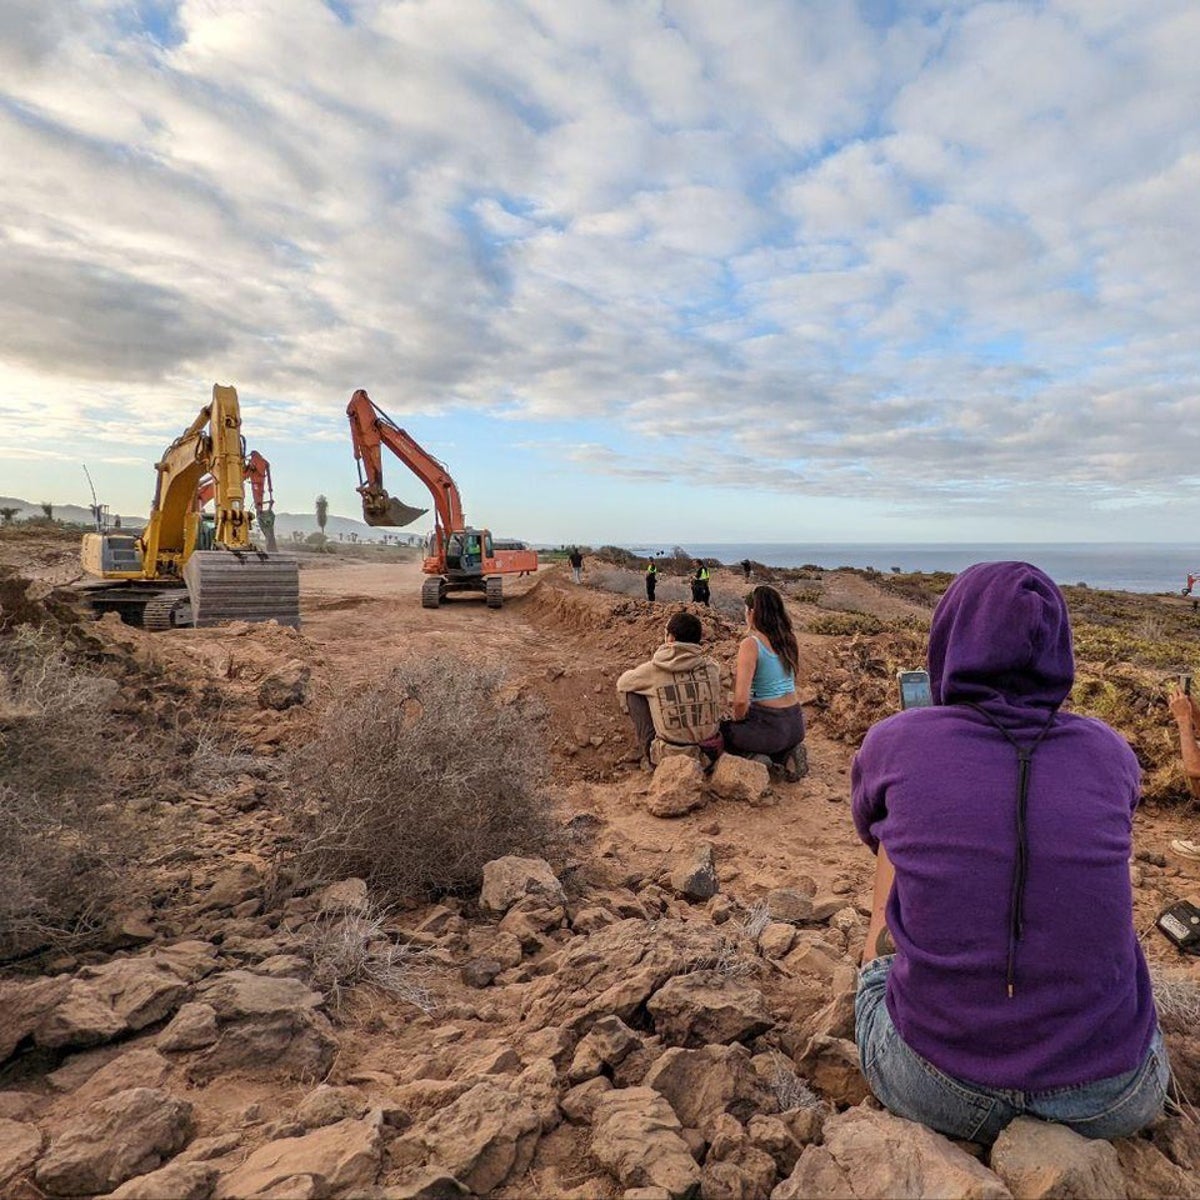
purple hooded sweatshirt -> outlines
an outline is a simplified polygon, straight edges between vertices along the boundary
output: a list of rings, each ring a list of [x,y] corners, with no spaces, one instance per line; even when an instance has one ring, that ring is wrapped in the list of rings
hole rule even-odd
[[[1102,1080],[1137,1068],[1147,1052],[1157,1021],[1148,972],[1134,929],[1129,868],[1132,815],[1139,798],[1139,766],[1127,742],[1099,720],[1058,712],[1075,678],[1072,641],[1064,597],[1048,576],[1027,563],[979,563],[956,577],[931,620],[928,663],[934,707],[905,710],[873,726],[855,759],[852,774],[853,817],[859,834],[874,852],[882,842],[896,871],[886,913],[897,949],[885,1000],[896,1029],[909,1047],[950,1076],[990,1087],[1040,1092]],[[1042,735],[1029,760],[1023,834],[1018,821],[1019,753],[997,726],[1026,748]]]

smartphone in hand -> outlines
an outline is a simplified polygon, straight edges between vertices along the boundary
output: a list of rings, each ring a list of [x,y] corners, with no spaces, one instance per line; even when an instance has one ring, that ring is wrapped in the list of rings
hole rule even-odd
[[[930,706],[933,704],[928,673],[923,670],[899,671],[897,675],[899,688],[901,709]]]

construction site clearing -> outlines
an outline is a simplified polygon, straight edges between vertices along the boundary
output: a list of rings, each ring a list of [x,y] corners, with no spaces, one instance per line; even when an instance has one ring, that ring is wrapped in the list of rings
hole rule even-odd
[[[65,589],[79,575],[78,536],[34,523],[0,529],[0,657],[38,640],[103,683],[79,724],[105,739],[122,771],[115,802],[143,839],[105,919],[18,945],[0,977],[0,1195],[15,1196],[534,1197],[1200,1196],[1200,961],[1182,955],[1153,928],[1164,906],[1200,892],[1200,863],[1172,856],[1170,842],[1197,834],[1165,699],[1166,680],[1200,663],[1200,621],[1184,599],[1068,588],[1079,664],[1072,706],[1105,719],[1129,740],[1143,765],[1144,800],[1133,825],[1135,919],[1151,966],[1181,1106],[1137,1138],[1091,1143],[1061,1128],[1023,1121],[989,1153],[887,1114],[868,1095],[853,1042],[853,994],[869,908],[873,860],[855,836],[848,808],[850,759],[870,724],[896,710],[895,671],[922,664],[929,614],[949,578],[821,569],[768,573],[784,594],[799,637],[810,773],[794,784],[770,779],[764,766],[731,759],[705,782],[640,771],[614,681],[660,643],[666,616],[683,602],[685,578],[664,573],[652,607],[634,569],[588,556],[582,586],[561,563],[508,579],[501,610],[451,597],[437,608],[421,607],[422,559],[416,550],[339,544],[331,554],[298,549],[300,627],[246,622],[154,632],[86,615]],[[316,743],[335,716],[414,660],[497,672],[496,705],[517,709],[543,749],[545,801],[555,832],[544,853],[500,856],[472,889],[381,901],[360,878],[299,878],[288,761]],[[741,630],[742,571],[713,569],[711,608],[695,607],[727,685]],[[388,971],[330,973],[330,932]],[[0,690],[0,752],[25,718],[12,696]],[[396,728],[426,712],[420,696]]]

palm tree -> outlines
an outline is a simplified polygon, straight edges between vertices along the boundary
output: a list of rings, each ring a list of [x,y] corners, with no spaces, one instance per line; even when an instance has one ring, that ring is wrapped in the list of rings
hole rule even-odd
[[[50,502],[42,502],[40,506],[47,520],[53,520],[53,504]]]
[[[322,493],[315,498],[315,506],[316,518],[319,529],[323,534],[326,526],[328,513],[328,500]]]

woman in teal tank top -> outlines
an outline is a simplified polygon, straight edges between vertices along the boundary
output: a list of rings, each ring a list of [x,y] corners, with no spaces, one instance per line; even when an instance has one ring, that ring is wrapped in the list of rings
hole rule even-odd
[[[799,779],[807,770],[802,743],[805,735],[804,716],[795,689],[795,677],[798,670],[798,644],[780,592],[767,585],[757,585],[746,597],[747,636],[740,642],[735,673],[732,720],[722,721],[721,730],[727,752],[750,757],[765,756],[774,764],[782,766],[788,779]]]

